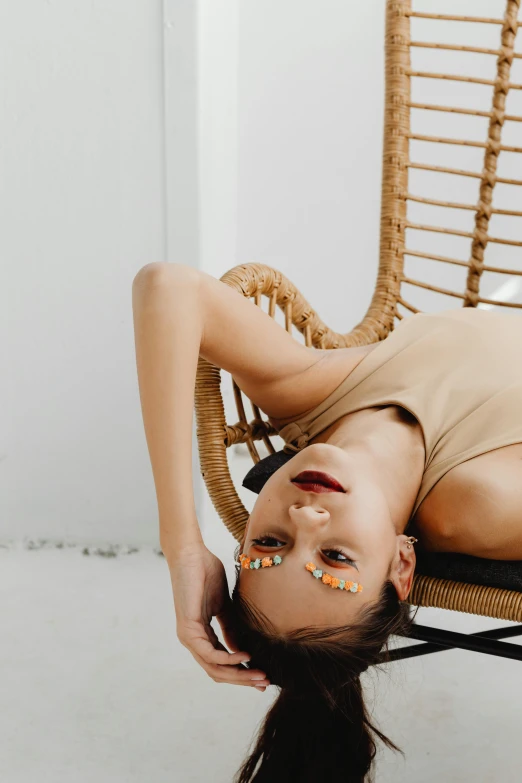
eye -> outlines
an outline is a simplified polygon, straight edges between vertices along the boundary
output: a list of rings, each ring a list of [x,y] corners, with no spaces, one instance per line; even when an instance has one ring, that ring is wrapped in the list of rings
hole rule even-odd
[[[335,547],[331,547],[324,550],[325,556],[330,560],[341,565],[348,565],[355,566],[355,561],[350,559],[341,549],[335,549]],[[273,536],[266,534],[258,538],[253,538],[251,543],[257,546],[263,546],[269,548],[284,546],[285,542]],[[341,555],[341,558],[331,557],[330,556],[334,551],[336,555]]]
[[[325,554],[328,559],[330,559],[339,564],[343,564],[351,565],[355,566],[355,562],[346,556],[341,550],[333,548],[329,548],[331,549],[325,550]],[[330,556],[331,552],[341,556],[342,559]]]
[[[274,536],[261,536],[261,538],[253,538],[252,543],[258,546],[265,546],[269,547],[284,546],[284,542],[279,540],[278,538],[274,538]],[[274,541],[279,542],[274,544],[272,543],[268,544],[267,541]]]

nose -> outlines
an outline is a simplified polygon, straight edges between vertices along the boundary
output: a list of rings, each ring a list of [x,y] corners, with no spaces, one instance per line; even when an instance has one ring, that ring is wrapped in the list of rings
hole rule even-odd
[[[320,507],[298,503],[294,503],[289,508],[289,514],[292,521],[301,528],[315,529],[325,527],[329,522],[330,518],[330,514],[327,509]]]

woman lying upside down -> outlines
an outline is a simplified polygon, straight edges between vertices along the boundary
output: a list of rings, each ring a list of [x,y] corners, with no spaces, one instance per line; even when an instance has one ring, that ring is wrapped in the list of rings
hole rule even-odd
[[[154,263],[141,268],[132,285],[137,368],[143,417],[158,502],[161,546],[171,573],[178,637],[213,680],[264,689],[271,683],[281,688],[252,751],[238,774],[237,783],[304,783],[328,780],[363,783],[376,753],[375,736],[397,749],[370,721],[363,698],[360,675],[381,658],[390,634],[406,634],[412,620],[407,600],[415,570],[414,542],[429,551],[462,553],[492,559],[522,560],[522,317],[467,307],[405,318],[381,343],[324,351],[303,346],[258,307],[223,282],[182,264]],[[199,355],[231,374],[241,390],[265,412],[294,456],[270,476],[259,493],[235,555],[237,579],[230,599],[223,564],[203,545],[192,494],[192,428],[196,371]],[[216,616],[230,651],[221,645],[209,623]]]

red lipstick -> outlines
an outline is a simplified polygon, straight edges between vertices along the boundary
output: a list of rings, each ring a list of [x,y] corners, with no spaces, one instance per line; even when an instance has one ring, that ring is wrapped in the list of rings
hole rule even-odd
[[[321,493],[322,492],[345,492],[345,490],[334,477],[324,472],[307,470],[300,473],[290,481],[304,491]]]

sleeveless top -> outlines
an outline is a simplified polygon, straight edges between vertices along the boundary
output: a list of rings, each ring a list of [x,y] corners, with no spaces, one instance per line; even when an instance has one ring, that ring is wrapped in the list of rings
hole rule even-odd
[[[285,442],[284,452],[297,453],[313,438],[346,414],[376,406],[397,405],[409,411],[418,421],[423,433],[425,448],[425,463],[423,477],[411,517],[436,483],[452,468],[476,456],[501,447],[522,442],[522,317],[518,315],[469,307],[433,313],[420,313],[403,319],[393,331],[362,359],[338,387],[313,409],[277,431]],[[269,422],[278,429],[277,424],[269,418]]]

